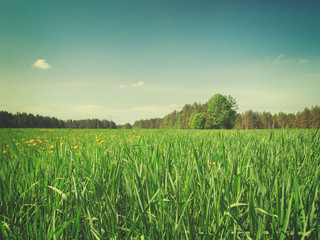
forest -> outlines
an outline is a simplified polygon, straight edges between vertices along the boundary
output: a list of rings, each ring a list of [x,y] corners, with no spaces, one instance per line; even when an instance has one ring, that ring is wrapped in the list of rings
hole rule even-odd
[[[260,129],[283,128],[320,128],[320,106],[314,106],[295,113],[286,113],[282,112],[274,114],[265,111],[260,112],[248,110],[243,113],[237,113],[238,107],[235,99],[230,96],[224,96],[220,94],[214,94],[207,102],[203,104],[195,102],[192,104],[185,104],[180,111],[174,111],[166,115],[162,118],[154,118],[135,121],[133,125],[129,123],[122,125],[117,125],[114,121],[94,119],[72,120],[63,120],[52,117],[36,115],[24,113],[19,113],[13,114],[6,111],[0,111],[0,128],[59,128],[88,129],[132,129],[218,129]]]
[[[320,128],[320,106],[315,106],[308,108],[306,107],[305,109],[296,113],[286,113],[282,112],[274,114],[265,111],[261,112],[250,110],[246,111],[243,113],[235,113],[238,108],[235,99],[230,96],[223,96],[228,103],[226,110],[230,115],[223,121],[229,121],[229,125],[211,125],[207,123],[213,118],[217,118],[217,115],[223,115],[222,111],[214,116],[212,116],[212,109],[214,104],[211,101],[214,96],[208,100],[209,101],[203,104],[195,102],[192,104],[185,104],[181,111],[174,111],[163,118],[154,118],[146,120],[141,120],[137,121],[133,124],[133,128],[149,128],[172,129],[213,129],[261,129],[284,128]],[[197,124],[195,120],[201,120],[202,117],[202,123]],[[217,103],[218,107],[223,104]]]
[[[261,129],[284,128],[320,128],[320,106],[315,106],[310,108],[306,108],[302,111],[295,113],[286,113],[282,112],[274,114],[265,111],[261,112],[250,110],[243,113],[237,114],[237,121],[233,128],[236,129]],[[174,111],[163,118],[155,118],[137,121],[133,124],[133,128],[149,128],[172,129],[186,129],[190,128],[189,122],[193,113],[198,113],[199,109],[204,109],[207,107],[196,102],[192,104],[186,104],[181,111]]]
[[[118,127],[113,121],[105,120],[94,119],[76,120],[69,120],[65,121],[58,119],[54,117],[43,117],[43,116],[24,113],[18,113],[14,114],[4,111],[0,111],[0,128],[63,128],[86,129],[95,129],[99,128],[103,129],[110,128],[115,129]]]

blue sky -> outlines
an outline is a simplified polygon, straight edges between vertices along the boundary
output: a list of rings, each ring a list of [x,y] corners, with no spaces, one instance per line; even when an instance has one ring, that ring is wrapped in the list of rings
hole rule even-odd
[[[161,117],[174,110],[179,110],[187,103],[199,102],[204,103],[215,93],[233,96],[237,100],[240,113],[250,109],[260,111],[281,112],[296,112],[320,103],[320,2],[307,0],[303,1],[289,0],[253,1],[124,1],[80,1],[44,1],[0,0],[0,110],[55,116],[62,119],[80,119],[89,118],[112,119],[119,124],[152,117]]]

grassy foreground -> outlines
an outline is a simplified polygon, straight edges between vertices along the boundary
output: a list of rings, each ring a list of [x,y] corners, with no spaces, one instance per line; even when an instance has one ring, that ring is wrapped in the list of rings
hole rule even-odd
[[[320,178],[320,131],[312,130],[263,130],[241,131],[119,130],[62,130],[28,129],[0,129],[0,239],[320,239],[320,198],[319,194]]]

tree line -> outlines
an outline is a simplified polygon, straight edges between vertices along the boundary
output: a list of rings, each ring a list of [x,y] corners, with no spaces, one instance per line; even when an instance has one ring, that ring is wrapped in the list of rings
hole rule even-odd
[[[163,118],[154,118],[146,120],[141,120],[137,121],[133,124],[133,128],[149,128],[172,129],[232,129],[236,123],[237,117],[237,106],[236,102],[234,98],[230,96],[224,96],[220,94],[215,94],[207,102],[203,104],[195,102],[192,104],[185,104],[181,111],[174,111]]]
[[[24,113],[19,113],[19,112],[15,114],[9,113],[5,111],[0,111],[0,128],[64,128],[87,129],[91,129],[104,128],[102,129],[110,128],[115,129],[119,127],[112,121],[95,119],[75,120],[69,120],[65,121],[58,119],[54,117],[43,117],[43,116]]]
[[[219,94],[216,94],[207,102],[203,104],[195,102],[192,104],[185,104],[181,111],[174,111],[163,118],[155,118],[137,121],[133,124],[133,128],[150,128],[173,129],[217,129],[221,128],[228,129],[260,129],[283,128],[320,128],[320,107],[318,106],[311,107],[310,109],[306,107],[304,110],[297,113],[291,113],[287,114],[282,112],[274,114],[267,112],[260,112],[249,110],[243,113],[236,113],[237,107],[235,99],[230,96],[223,96]],[[217,122],[221,124],[212,124],[212,119]],[[225,109],[224,111],[221,111],[221,107]],[[220,99],[220,102],[215,100]]]
[[[250,110],[247,111],[238,115],[237,122],[235,126],[236,129],[260,129],[283,128],[320,128],[320,106],[315,106],[310,108],[305,108],[304,110],[297,113],[296,114],[290,113],[289,114],[281,112],[276,114],[272,114],[269,112],[257,112]]]
[[[45,117],[37,115],[22,113],[12,114],[4,111],[0,111],[0,128],[75,128],[80,129],[84,128],[95,129],[99,128],[104,129],[114,129],[118,128],[123,129],[137,129],[141,128],[152,129],[260,129],[283,128],[320,128],[320,106],[315,106],[310,108],[306,108],[298,113],[291,113],[287,114],[282,112],[275,114],[268,112],[260,112],[249,110],[243,113],[237,113],[237,105],[236,100],[232,97],[219,94],[214,94],[207,102],[203,104],[195,102],[192,104],[185,104],[181,111],[174,111],[161,118],[154,118],[136,121],[133,125],[127,123],[123,125],[117,125],[114,121],[96,119],[74,120],[60,120],[54,117]]]

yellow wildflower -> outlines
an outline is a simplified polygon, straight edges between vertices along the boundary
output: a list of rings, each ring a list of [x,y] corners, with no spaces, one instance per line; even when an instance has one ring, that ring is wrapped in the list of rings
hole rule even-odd
[[[31,138],[30,143],[33,143],[35,141],[32,139]]]
[[[17,147],[19,144],[20,143],[16,143]]]
[[[51,144],[50,149],[53,149],[55,147],[52,145]]]

